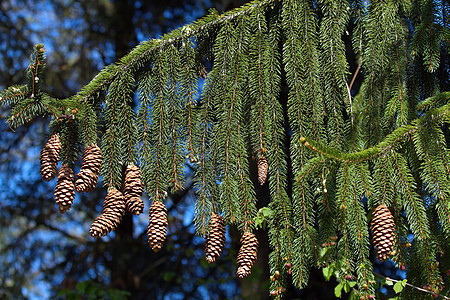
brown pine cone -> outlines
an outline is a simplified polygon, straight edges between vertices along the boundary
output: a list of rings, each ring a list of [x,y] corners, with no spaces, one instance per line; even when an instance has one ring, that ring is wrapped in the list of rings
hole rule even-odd
[[[144,204],[141,198],[143,191],[143,185],[141,179],[142,174],[141,174],[140,170],[137,166],[133,165],[129,165],[126,170],[125,175],[123,186],[123,193],[125,198],[127,210],[133,214],[138,215],[142,213],[144,208]]]
[[[206,259],[209,263],[213,263],[220,255],[224,247],[225,241],[225,232],[226,234],[225,223],[223,217],[216,213],[213,213],[210,220],[210,231],[205,241],[205,253]]]
[[[162,247],[164,241],[166,237],[167,228],[168,224],[167,217],[167,210],[165,206],[162,202],[158,201],[154,201],[149,210],[148,238],[149,243],[154,252],[158,252]]]
[[[77,178],[75,182],[76,192],[88,192],[92,191],[95,187],[97,183],[103,159],[100,148],[96,145],[93,145],[86,148],[83,155],[82,164],[80,172],[76,176]]]
[[[58,173],[57,183],[55,189],[54,195],[56,203],[58,204],[59,212],[64,213],[70,209],[72,204],[74,200],[75,194],[73,179],[73,172],[69,165],[65,163],[61,168]]]
[[[238,254],[237,258],[237,262],[238,268],[236,273],[237,277],[242,279],[247,276],[251,273],[251,268],[253,264],[257,258],[257,253],[258,241],[256,237],[253,233],[249,232],[245,232],[241,238],[240,243],[241,243],[241,247]]]
[[[103,211],[101,215],[95,219],[90,228],[90,232],[91,236],[98,238],[99,237],[107,235],[111,230],[115,230],[120,223],[125,212],[125,205],[124,198],[121,192],[116,189],[110,188],[106,196],[103,206]]]
[[[49,138],[46,143],[42,149],[40,153],[40,173],[42,177],[45,181],[49,181],[56,176],[57,166],[59,159],[59,155],[62,147],[58,133],[53,133]]]
[[[395,240],[395,225],[393,217],[391,213],[385,204],[381,204],[373,211],[373,218],[371,224],[371,228],[373,232],[373,243],[377,249],[377,257],[379,261],[383,261],[388,258],[392,250]]]
[[[265,181],[266,182],[268,171],[268,163],[267,159],[263,156],[261,156],[258,160],[258,181],[260,185],[264,185]]]

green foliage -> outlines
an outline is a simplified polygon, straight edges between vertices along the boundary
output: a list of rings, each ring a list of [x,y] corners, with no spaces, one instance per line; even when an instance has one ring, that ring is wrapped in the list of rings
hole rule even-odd
[[[130,294],[129,292],[121,290],[108,288],[103,287],[102,285],[94,281],[88,280],[88,281],[77,282],[75,289],[63,289],[59,290],[57,296],[66,299],[74,300],[85,299],[99,299],[122,300],[126,300]]]
[[[399,293],[405,288],[407,280],[405,279],[406,280],[399,281],[394,284],[393,288],[396,293]],[[392,284],[392,282],[390,282],[391,286]],[[388,285],[388,282],[386,282],[387,283]]]
[[[222,16],[215,12],[156,39],[142,43],[115,64],[105,68],[76,95],[67,99],[54,99],[42,92],[40,79],[44,62],[42,45],[36,46],[29,71],[28,85],[11,87],[1,92],[0,104],[11,107],[10,127],[23,125],[30,119],[47,114],[53,116],[52,129],[61,133],[63,146],[62,159],[69,164],[80,154],[80,145],[96,144],[99,125],[104,127],[101,142],[104,159],[102,171],[104,185],[120,188],[123,168],[136,162],[140,165],[146,190],[152,200],[162,200],[183,188],[186,158],[194,170],[195,208],[196,233],[204,237],[208,232],[208,221],[213,212],[223,213],[227,223],[236,225],[243,232],[267,226],[272,251],[269,261],[272,278],[270,292],[280,298],[290,273],[295,287],[301,288],[307,285],[311,267],[321,267],[327,281],[334,275],[339,282],[335,289],[336,297],[351,291],[351,297],[370,299],[376,290],[369,230],[372,209],[383,202],[388,206],[395,219],[397,240],[391,257],[399,265],[406,264],[408,283],[439,292],[449,268],[450,201],[449,130],[450,113],[448,77],[448,25],[440,17],[445,10],[433,1],[418,1],[418,7],[407,1],[252,1]],[[257,213],[255,188],[249,170],[261,156],[268,159],[268,185],[272,202]],[[362,75],[360,88],[353,87],[349,53],[358,55],[354,78]],[[212,64],[202,90],[198,91],[198,71]],[[394,283],[394,292],[401,293],[407,281]],[[405,289],[405,294],[412,298],[419,289]],[[165,274],[167,281],[174,274]],[[400,247],[408,242],[412,247]],[[134,103],[139,102],[135,113]]]

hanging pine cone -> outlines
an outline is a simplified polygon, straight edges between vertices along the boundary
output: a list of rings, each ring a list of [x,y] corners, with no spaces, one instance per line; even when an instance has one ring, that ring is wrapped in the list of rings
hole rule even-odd
[[[45,181],[49,181],[56,176],[57,166],[59,159],[59,155],[62,147],[58,133],[53,133],[49,138],[46,143],[42,149],[40,153],[40,173],[42,177]]]
[[[236,273],[237,277],[242,279],[247,276],[251,273],[251,268],[253,264],[257,258],[257,253],[258,241],[256,237],[253,233],[249,232],[245,232],[241,238],[240,243],[241,243],[241,247],[238,254],[237,258],[237,262],[238,268]]]
[[[381,204],[373,211],[373,218],[371,224],[371,228],[373,232],[373,243],[377,249],[377,257],[379,261],[383,261],[388,258],[392,250],[395,240],[395,224],[391,213],[385,204]]]
[[[126,170],[124,182],[123,187],[123,193],[125,198],[127,210],[133,214],[138,215],[142,213],[144,208],[144,204],[141,198],[143,191],[143,185],[141,179],[142,174],[137,166],[133,165],[129,165]]]
[[[267,159],[263,156],[260,156],[258,160],[258,181],[260,185],[264,185],[265,181],[266,182],[268,171],[268,163]]]
[[[65,163],[61,168],[58,173],[57,183],[55,189],[54,195],[56,203],[58,204],[59,212],[64,213],[70,209],[72,204],[74,200],[75,194],[73,179],[73,172],[69,165]]]
[[[210,231],[205,241],[205,253],[206,259],[209,263],[213,263],[220,255],[224,247],[225,241],[225,234],[226,230],[225,227],[225,223],[223,217],[216,213],[213,213],[210,220]]]
[[[115,230],[120,223],[125,212],[125,205],[124,198],[121,192],[113,188],[108,191],[103,206],[103,211],[101,215],[95,219],[90,228],[90,232],[91,236],[98,238],[99,237],[107,235],[110,231]]]
[[[154,252],[158,252],[162,247],[164,241],[166,237],[167,228],[168,224],[167,217],[167,210],[165,206],[162,202],[158,201],[154,201],[149,210],[148,240],[149,243]]]
[[[82,162],[81,170],[76,176],[77,178],[75,182],[76,192],[88,192],[92,191],[95,187],[97,183],[101,167],[103,157],[102,156],[100,149],[97,145],[93,145],[87,147],[84,152]]]

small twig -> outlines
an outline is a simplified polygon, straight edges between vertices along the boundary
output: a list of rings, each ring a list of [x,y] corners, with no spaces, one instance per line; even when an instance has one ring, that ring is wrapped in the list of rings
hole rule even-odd
[[[72,114],[64,114],[59,116],[58,115],[57,120],[60,121],[63,119],[67,119],[71,120],[75,119],[75,116]]]
[[[48,223],[44,221],[45,222],[40,222],[36,225],[41,225],[49,229],[57,232],[68,238],[75,240],[83,244],[86,244],[87,242],[88,241],[84,238],[80,236],[74,235]]]
[[[362,64],[362,60],[361,60],[358,65],[356,70],[354,74],[351,82],[348,89],[351,91],[353,85],[358,74]]]
[[[423,292],[431,294],[434,296],[436,295],[443,298],[444,299],[450,299],[450,297],[425,289],[411,284],[407,282],[405,282],[405,285],[420,291]],[[404,280],[398,280],[384,276],[378,273],[374,272],[372,272],[376,275],[387,280],[395,282],[401,282]]]

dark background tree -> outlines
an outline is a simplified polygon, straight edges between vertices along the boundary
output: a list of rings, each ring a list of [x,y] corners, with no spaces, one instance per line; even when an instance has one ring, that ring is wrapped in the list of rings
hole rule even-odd
[[[100,202],[105,195],[105,189],[97,188],[94,192],[79,197],[70,216],[61,217],[53,205],[54,182],[43,182],[38,173],[39,151],[45,141],[47,121],[39,119],[13,133],[3,121],[1,125],[0,168],[0,193],[2,200],[0,206],[1,271],[0,297],[13,298],[21,297],[44,298],[49,297],[64,288],[75,289],[76,283],[91,280],[113,288],[129,291],[134,298],[186,297],[191,298],[229,298],[237,295],[233,272],[234,251],[229,242],[223,258],[211,267],[203,259],[203,239],[194,236],[192,221],[193,208],[192,191],[188,185],[184,193],[171,196],[173,205],[169,209],[171,225],[168,241],[162,252],[154,254],[146,244],[146,217],[132,219],[130,215],[126,216],[112,239],[98,240],[88,237],[88,226],[101,210]],[[45,79],[52,94],[58,97],[66,97],[76,92],[79,87],[86,83],[104,66],[123,56],[140,41],[153,37],[199,17],[213,4],[207,1],[24,1],[2,1],[0,6],[2,51],[0,69],[2,80],[0,84],[2,88],[25,80],[25,70],[33,43],[45,42],[48,53],[47,75]],[[221,10],[240,5],[243,1],[216,1],[214,5]]]
[[[26,127],[20,127],[13,133],[2,121],[0,152],[0,212],[0,297],[12,298],[33,296],[39,298],[52,297],[61,289],[74,290],[79,282],[98,282],[102,286],[130,292],[132,299],[183,298],[191,299],[258,298],[268,297],[267,238],[261,230],[258,236],[260,240],[259,262],[248,279],[235,281],[233,266],[239,242],[235,229],[231,228],[225,252],[215,264],[209,266],[203,258],[203,239],[195,236],[192,223],[194,194],[188,185],[182,193],[172,195],[168,204],[170,220],[169,236],[163,250],[155,254],[148,246],[146,240],[146,213],[139,217],[126,216],[114,235],[105,239],[95,240],[88,236],[88,226],[101,211],[101,203],[106,191],[99,187],[93,192],[78,197],[70,213],[60,217],[53,203],[54,181],[47,183],[40,178],[38,170],[39,153],[47,133],[47,120],[38,119]],[[191,21],[206,13],[206,9],[213,6],[222,11],[238,6],[247,1],[173,1],[138,1],[134,0],[104,1],[23,1],[2,1],[0,5],[0,58],[1,88],[23,82],[29,56],[33,43],[44,42],[48,51],[47,84],[53,97],[64,98],[73,94],[103,67],[128,53],[130,49],[141,41],[153,37]],[[324,285],[321,272],[315,270],[311,276],[309,287],[301,292],[290,287],[287,292],[289,298],[301,296],[306,299],[332,299],[334,285]],[[268,187],[257,190],[260,207],[267,205]],[[382,272],[389,276],[398,276],[386,264]],[[357,64],[354,58],[350,71],[355,72]],[[360,81],[359,77],[353,87],[357,93]],[[78,285],[79,290],[90,285]],[[150,203],[145,199],[146,209]]]
[[[202,262],[203,240],[194,236],[191,222],[192,208],[192,193],[188,187],[183,194],[172,196],[170,239],[164,250],[156,254],[146,245],[145,217],[133,221],[128,215],[113,238],[97,241],[87,236],[88,226],[101,210],[100,204],[105,195],[104,189],[99,188],[87,196],[79,197],[73,214],[67,218],[61,218],[52,203],[54,182],[47,183],[40,180],[38,172],[39,150],[44,143],[47,120],[38,120],[14,133],[2,122],[1,127],[1,217],[1,273],[0,294],[2,298],[32,297],[45,298],[55,294],[62,288],[74,289],[77,283],[91,279],[106,286],[129,291],[136,298],[162,298],[166,295],[183,295],[196,294],[195,298],[204,298],[211,294],[221,298],[233,295],[235,283],[229,283],[233,271],[228,259],[224,259],[213,268]],[[2,1],[0,7],[1,11],[2,62],[0,67],[2,88],[24,80],[27,61],[34,42],[45,42],[48,51],[47,80],[52,93],[60,97],[70,96],[82,85],[86,83],[104,66],[123,56],[141,40],[157,36],[163,32],[201,16],[212,3],[205,1],[37,1]]]

